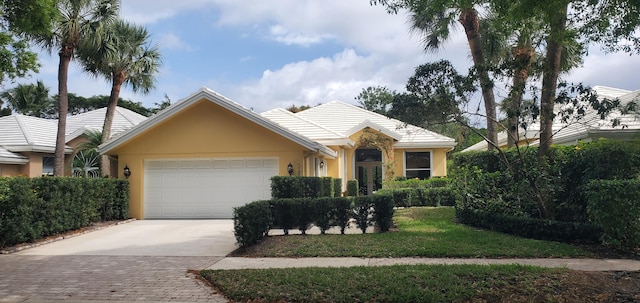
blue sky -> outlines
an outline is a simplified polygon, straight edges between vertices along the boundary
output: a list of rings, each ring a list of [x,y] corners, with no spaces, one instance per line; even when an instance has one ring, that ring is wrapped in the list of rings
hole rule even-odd
[[[268,1],[256,0],[122,0],[122,18],[146,26],[155,42],[159,45],[163,58],[163,66],[157,77],[156,88],[148,95],[133,94],[126,86],[120,96],[151,106],[163,100],[165,93],[175,102],[206,86],[257,112],[293,105],[315,105],[336,99],[355,104],[354,98],[364,87],[382,85],[401,92],[417,65],[448,58],[463,73],[471,64],[463,30],[459,28],[441,51],[424,54],[417,38],[409,32],[406,15],[388,15],[383,7],[371,7],[368,0],[272,0]],[[630,56],[626,54],[603,54],[594,47],[582,67],[563,77],[568,80],[593,85],[603,85],[632,90],[640,89],[637,73],[640,68],[640,56]],[[83,96],[108,95],[111,86],[102,79],[94,79],[82,72],[76,64],[70,66],[69,91]],[[52,95],[56,93],[58,57],[45,54],[40,57],[42,66],[40,73],[18,82],[31,83],[41,79],[49,87]],[[506,96],[506,92],[498,88],[496,94]],[[13,86],[8,82],[4,88]]]

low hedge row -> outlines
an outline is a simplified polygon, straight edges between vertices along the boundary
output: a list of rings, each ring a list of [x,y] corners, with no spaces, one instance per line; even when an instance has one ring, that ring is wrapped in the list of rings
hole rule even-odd
[[[342,194],[342,182],[340,178],[324,177],[287,176],[275,176],[271,178],[271,186],[272,198],[276,199],[289,198],[306,198],[329,197],[340,197]]]
[[[234,209],[234,229],[236,240],[241,247],[253,245],[268,234],[269,229],[277,227],[284,230],[286,235],[292,229],[298,229],[304,234],[313,225],[317,226],[323,235],[332,226],[339,227],[343,235],[350,219],[354,218],[358,226],[364,233],[367,227],[375,224],[380,232],[387,232],[391,226],[394,205],[391,197],[386,195],[375,195],[354,198],[348,197],[342,197],[332,198],[328,197],[314,198],[282,199],[276,199],[265,201],[256,201]]]
[[[602,231],[599,227],[589,224],[573,222],[564,222],[512,216],[474,210],[456,208],[456,218],[460,223],[476,227],[510,234],[528,238],[564,242],[598,243]]]
[[[420,188],[385,188],[378,190],[377,194],[383,194],[392,196],[396,207],[426,206],[456,206],[457,195],[455,189],[449,186],[444,187]]]
[[[124,219],[128,218],[129,198],[129,182],[121,180],[96,178],[69,178],[47,177],[30,179],[25,177],[2,177],[0,181],[0,247],[9,246],[24,242],[28,242],[59,233],[87,226],[94,222],[110,220]]]
[[[587,212],[591,221],[602,227],[603,231],[601,240],[605,243],[622,250],[633,250],[640,247],[640,204],[638,200],[640,196],[640,180],[634,179],[632,180],[596,180],[592,181],[586,185],[585,192],[587,199]]]
[[[454,180],[449,178],[443,177],[435,177],[423,180],[419,179],[407,179],[404,177],[400,177],[395,180],[385,183],[385,188],[429,188],[446,187],[451,185]]]

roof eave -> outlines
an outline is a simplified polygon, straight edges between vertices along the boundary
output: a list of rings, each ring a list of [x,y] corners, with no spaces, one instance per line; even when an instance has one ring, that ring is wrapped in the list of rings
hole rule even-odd
[[[452,148],[456,146],[458,144],[454,141],[452,142],[450,141],[435,141],[431,142],[398,142],[393,146],[396,148]]]

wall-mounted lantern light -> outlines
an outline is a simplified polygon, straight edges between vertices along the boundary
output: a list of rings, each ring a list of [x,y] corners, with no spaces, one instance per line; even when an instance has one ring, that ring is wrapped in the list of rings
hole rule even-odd
[[[123,170],[123,174],[127,180],[130,177],[131,173],[131,172],[127,165],[126,164]]]
[[[287,171],[291,177],[292,174],[293,176],[294,169],[292,163],[290,162],[287,167]]]
[[[324,169],[324,165],[325,165],[323,160],[322,159],[319,165],[320,169],[323,170]]]

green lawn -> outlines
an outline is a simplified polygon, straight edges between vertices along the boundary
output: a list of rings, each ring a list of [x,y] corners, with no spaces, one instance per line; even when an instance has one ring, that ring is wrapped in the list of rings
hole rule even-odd
[[[475,258],[490,257],[494,258],[507,257],[591,257],[593,254],[581,248],[569,244],[528,239],[477,229],[454,223],[454,209],[450,207],[426,208],[411,208],[397,210],[394,218],[399,230],[381,234],[327,235],[306,235],[274,236],[266,238],[260,243],[243,251],[236,252],[234,256],[263,257],[470,257]]]

